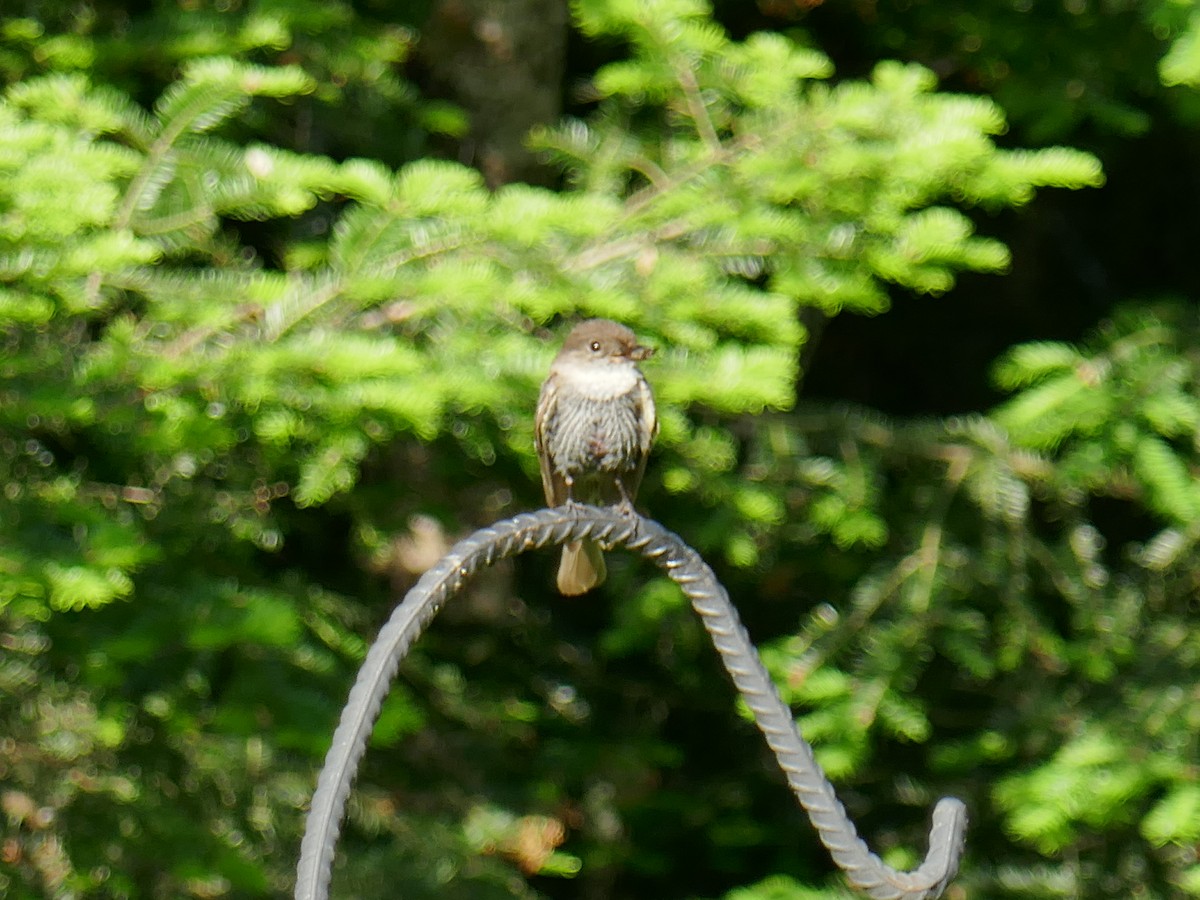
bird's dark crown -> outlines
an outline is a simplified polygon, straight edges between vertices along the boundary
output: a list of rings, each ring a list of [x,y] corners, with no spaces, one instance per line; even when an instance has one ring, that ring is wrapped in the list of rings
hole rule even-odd
[[[566,338],[561,352],[597,358],[623,358],[637,361],[647,358],[653,351],[649,348],[639,345],[635,334],[627,327],[611,320],[598,318],[584,321],[575,326]]]

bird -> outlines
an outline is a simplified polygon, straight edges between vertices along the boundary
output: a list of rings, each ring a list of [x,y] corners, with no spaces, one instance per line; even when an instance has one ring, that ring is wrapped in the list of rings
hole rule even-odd
[[[640,345],[633,331],[615,321],[599,318],[582,321],[569,332],[541,388],[535,414],[535,442],[546,501],[551,506],[578,503],[620,507],[631,511],[659,425],[652,390],[637,365],[653,353],[653,349]],[[593,541],[585,539],[565,544],[555,582],[563,596],[579,596],[604,582],[606,570],[602,553]]]

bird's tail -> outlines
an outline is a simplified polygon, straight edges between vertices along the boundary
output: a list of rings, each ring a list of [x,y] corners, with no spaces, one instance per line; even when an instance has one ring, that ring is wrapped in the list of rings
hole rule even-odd
[[[557,586],[561,594],[568,596],[581,595],[604,582],[606,569],[602,552],[597,544],[590,540],[583,540],[564,545],[557,577]]]

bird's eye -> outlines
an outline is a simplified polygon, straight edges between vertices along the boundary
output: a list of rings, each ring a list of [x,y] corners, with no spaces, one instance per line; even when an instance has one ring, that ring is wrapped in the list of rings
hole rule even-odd
[[[601,343],[598,341],[592,341],[590,345],[590,349],[594,352],[599,352],[601,348]]]

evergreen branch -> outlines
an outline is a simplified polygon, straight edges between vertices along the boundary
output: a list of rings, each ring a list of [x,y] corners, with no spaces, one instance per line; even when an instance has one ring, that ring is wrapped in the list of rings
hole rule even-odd
[[[633,255],[651,245],[675,240],[687,233],[691,228],[685,220],[678,220],[663,225],[650,234],[641,234],[623,241],[613,242],[605,237],[596,240],[597,246],[579,253],[566,267],[568,271],[586,271],[616,260]]]
[[[84,289],[85,301],[88,306],[94,308],[98,307],[100,303],[101,289],[104,282],[104,277],[103,273],[97,270],[88,274],[85,280]]]
[[[708,149],[711,155],[718,155],[724,149],[705,105],[694,71],[688,65],[677,65],[675,69],[677,78],[681,87],[691,117],[702,141]]]
[[[388,228],[396,220],[385,213],[391,211],[384,208],[379,208],[369,223],[370,229],[366,235],[358,238],[354,245],[354,254],[347,254],[339,241],[335,241],[334,251],[337,255],[337,261],[344,270],[354,270],[360,267],[365,259],[369,256],[370,249],[381,241]],[[346,214],[339,222],[338,229],[346,229],[354,213],[364,214],[366,208],[361,206]]]
[[[463,249],[472,245],[484,244],[486,238],[482,235],[469,235],[458,233],[439,242],[433,242],[418,250],[398,251],[380,261],[377,265],[367,268],[366,272],[384,272],[401,268],[410,264]]]
[[[888,677],[875,678],[860,686],[853,703],[854,717],[860,727],[870,727],[878,718],[880,706],[891,686],[891,681],[895,674],[889,673]]]
[[[299,288],[295,288],[291,291],[292,299],[286,297],[267,308],[263,313],[261,335],[264,340],[271,342],[277,341],[295,325],[307,318],[323,306],[339,296],[344,288],[344,278],[330,277],[321,289],[311,291],[305,294],[310,300],[306,303],[301,301]]]
[[[144,217],[139,220],[138,232],[141,236],[149,238],[157,237],[176,232],[186,232],[189,226],[200,225],[210,221],[215,213],[209,206],[198,205],[180,211],[172,215],[153,217]]]
[[[480,236],[468,237],[458,235],[440,242],[434,242],[418,250],[398,251],[369,266],[362,266],[355,272],[355,276],[383,274],[389,273],[419,261],[446,254],[465,247],[472,243],[481,243],[484,239]],[[330,283],[327,289],[317,294],[312,302],[302,307],[294,307],[303,310],[285,321],[282,317],[268,333],[268,340],[276,340],[301,321],[310,316],[323,306],[340,296],[347,289],[349,276],[342,275]]]
[[[819,648],[810,649],[804,655],[800,669],[802,677],[819,670],[854,637],[860,634],[876,615],[887,600],[896,595],[907,580],[919,571],[921,562],[918,554],[910,553],[897,562],[882,585],[877,588],[862,592],[852,605],[850,613],[826,639],[822,641]]]
[[[239,325],[244,325],[260,321],[265,314],[262,308],[248,303],[234,318],[221,323],[194,327],[183,332],[163,348],[163,355],[172,359],[179,359],[193,352],[200,346],[220,334],[226,333]],[[234,345],[222,347],[226,350],[232,350]]]
[[[627,218],[631,218],[666,193],[683,187],[720,165],[730,165],[742,150],[752,147],[761,148],[764,144],[759,136],[741,135],[722,145],[718,153],[711,154],[707,157],[690,163],[675,174],[666,173],[655,183],[631,194],[626,201]]]
[[[1081,574],[1077,571],[1070,573],[1066,571],[1062,561],[1044,541],[1034,538],[1029,541],[1030,545],[1027,554],[1049,579],[1061,597],[1072,603],[1085,603],[1090,592],[1076,578]],[[1025,621],[1037,623],[1033,616],[1027,616]],[[1009,605],[1023,609],[1027,604],[1013,604]]]
[[[318,279],[308,280],[304,286],[292,287],[284,298],[266,307],[255,303],[246,303],[235,317],[221,322],[194,327],[182,333],[164,347],[163,354],[170,358],[178,358],[191,352],[214,337],[240,325],[259,323],[251,339],[274,342],[325,306],[344,295],[352,276],[329,271],[318,289],[313,286]],[[453,251],[467,245],[467,241],[458,236],[455,240],[448,240],[440,244],[427,246],[418,251],[394,254],[374,265],[356,270],[355,276],[386,273],[423,259]],[[303,277],[294,273],[293,278]]]
[[[133,216],[143,203],[143,194],[148,191],[159,172],[159,168],[167,163],[174,145],[186,131],[187,119],[181,116],[168,123],[162,128],[147,152],[145,162],[131,180],[117,209],[112,226],[119,231],[130,228]]]
[[[947,469],[936,510],[931,512],[917,547],[898,561],[882,584],[862,593],[854,602],[849,614],[820,644],[820,648],[810,648],[803,656],[802,671],[805,675],[820,669],[856,636],[860,635],[887,601],[895,596],[910,578],[917,578],[915,596],[920,598],[913,609],[919,619],[931,606],[945,528],[953,501],[979,451],[975,448],[942,445],[930,448],[922,455],[931,460],[939,459],[947,463]],[[882,445],[882,440],[869,440],[870,432],[880,430],[867,427],[865,443]],[[851,445],[843,448],[844,457],[853,458],[858,453]]]
[[[917,551],[919,586],[916,596],[920,598],[913,611],[920,615],[927,613],[932,602],[937,570],[941,557],[944,528],[951,504],[969,470],[969,464],[967,455],[960,455],[951,461],[946,474],[945,488],[939,497],[938,509],[932,511],[922,533],[920,545]]]
[[[639,156],[629,160],[628,165],[634,171],[639,173],[650,183],[651,187],[660,190],[668,189],[671,179],[667,172],[647,157]]]

